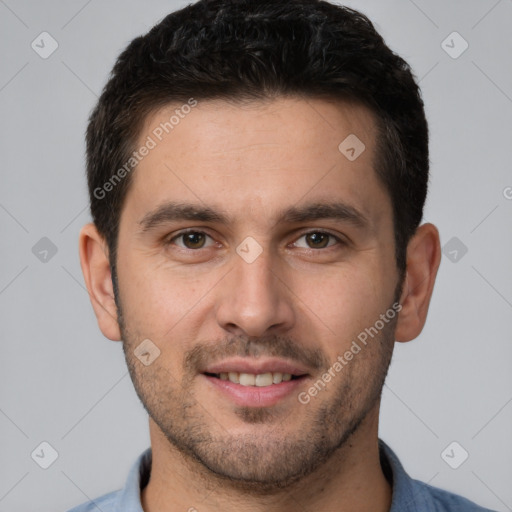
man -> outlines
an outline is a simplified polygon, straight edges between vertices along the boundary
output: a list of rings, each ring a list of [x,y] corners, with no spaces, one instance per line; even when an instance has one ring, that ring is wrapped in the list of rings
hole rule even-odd
[[[134,387],[149,416],[151,445],[133,465],[125,488],[73,509],[132,512],[217,511],[484,511],[467,499],[410,479],[390,447],[378,438],[380,397],[395,343],[416,339],[424,326],[440,260],[439,233],[434,225],[421,222],[428,183],[428,130],[420,93],[407,64],[387,47],[368,19],[360,13],[322,1],[202,0],[168,16],[147,34],[134,40],[122,53],[90,119],[87,134],[88,181],[93,221],[80,231],[80,261],[100,329],[107,338],[121,341]]]

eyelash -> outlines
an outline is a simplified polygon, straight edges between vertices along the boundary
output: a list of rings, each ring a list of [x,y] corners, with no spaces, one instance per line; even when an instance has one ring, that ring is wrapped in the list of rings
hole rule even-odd
[[[335,239],[338,245],[345,246],[348,244],[339,237],[327,231],[319,230],[311,230],[300,235],[299,238],[301,238],[309,234],[319,234],[326,235],[330,237]],[[173,241],[181,237],[190,233],[196,233],[203,234],[211,238],[212,238],[209,234],[204,231],[199,230],[195,229],[187,229],[189,230],[182,231],[175,235],[171,238],[165,241],[165,246],[173,245],[172,244]],[[314,248],[310,248],[304,249],[309,251],[318,252],[322,250],[332,249],[336,244],[323,248],[316,249]],[[204,248],[195,249],[191,249],[184,247],[178,247],[180,250],[190,252],[197,252],[203,249],[208,249],[208,247]]]

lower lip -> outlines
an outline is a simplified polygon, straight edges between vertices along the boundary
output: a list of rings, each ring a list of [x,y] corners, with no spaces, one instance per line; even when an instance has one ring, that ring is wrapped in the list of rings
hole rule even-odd
[[[269,407],[275,405],[281,400],[293,394],[296,394],[299,387],[303,386],[307,377],[303,376],[301,378],[261,387],[253,386],[244,386],[227,380],[223,380],[203,374],[209,383],[239,406],[258,407]]]

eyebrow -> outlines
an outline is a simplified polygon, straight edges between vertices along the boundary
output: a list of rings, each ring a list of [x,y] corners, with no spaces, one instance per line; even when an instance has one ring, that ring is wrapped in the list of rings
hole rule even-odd
[[[169,222],[184,220],[218,223],[226,225],[234,224],[234,218],[225,211],[207,206],[196,204],[169,201],[159,206],[154,210],[146,214],[139,222],[141,233],[145,233]],[[278,215],[275,225],[285,223],[295,223],[330,219],[349,223],[360,229],[368,229],[371,225],[370,220],[361,212],[353,206],[340,202],[316,202],[298,206],[293,206],[281,211]]]

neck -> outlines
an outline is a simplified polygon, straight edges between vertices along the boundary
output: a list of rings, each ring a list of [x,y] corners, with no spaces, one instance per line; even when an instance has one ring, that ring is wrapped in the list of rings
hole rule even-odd
[[[380,464],[378,444],[378,415],[379,409],[378,404],[366,417],[359,427],[319,470],[293,485],[270,494],[250,495],[212,473],[199,462],[186,457],[169,442],[155,423],[150,419],[150,432],[152,451],[151,479],[140,495],[144,512],[169,512],[177,510],[208,512],[242,512],[246,510],[253,512],[296,512],[298,504],[301,510],[339,510],[345,512],[368,510],[379,512],[389,512],[392,496],[391,487],[385,477]]]

